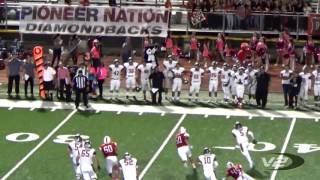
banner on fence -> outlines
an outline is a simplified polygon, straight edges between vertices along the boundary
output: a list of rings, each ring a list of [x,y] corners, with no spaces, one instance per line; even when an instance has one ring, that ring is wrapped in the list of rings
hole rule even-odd
[[[73,6],[41,5],[22,5],[21,13],[21,17],[19,29],[20,33],[47,34],[72,34],[96,36],[153,36],[166,37],[167,35],[169,18],[170,14],[165,8],[143,7],[117,7]]]

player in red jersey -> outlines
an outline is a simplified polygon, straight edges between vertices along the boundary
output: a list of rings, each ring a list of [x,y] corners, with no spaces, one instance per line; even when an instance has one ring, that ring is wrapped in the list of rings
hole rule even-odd
[[[177,133],[175,137],[176,141],[176,145],[178,153],[179,156],[183,163],[186,168],[187,166],[188,159],[194,169],[196,168],[196,166],[193,160],[192,161],[192,156],[191,149],[188,142],[190,135],[187,133],[185,128],[184,127],[180,127],[180,129],[178,133]]]
[[[231,177],[236,180],[255,180],[247,174],[245,173],[244,172],[241,164],[234,164],[231,162],[227,162],[227,172],[225,180],[228,180],[230,176]]]
[[[118,153],[117,152],[118,150],[117,143],[112,141],[110,137],[109,136],[105,136],[103,141],[105,142],[99,146],[101,147],[99,147],[100,150],[104,156],[106,161],[106,168],[108,173],[110,177],[113,177],[113,173],[114,173],[114,177],[118,177],[119,175],[118,159],[117,157]]]

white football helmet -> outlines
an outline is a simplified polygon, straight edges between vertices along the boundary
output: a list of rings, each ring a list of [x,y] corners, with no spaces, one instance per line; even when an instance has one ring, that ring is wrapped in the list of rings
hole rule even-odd
[[[230,168],[234,166],[234,164],[232,162],[228,161],[227,164],[227,168]]]
[[[104,139],[104,143],[106,144],[111,142],[111,138],[109,136],[105,136]]]
[[[186,127],[185,129],[182,125],[180,128],[180,133],[186,133]]]

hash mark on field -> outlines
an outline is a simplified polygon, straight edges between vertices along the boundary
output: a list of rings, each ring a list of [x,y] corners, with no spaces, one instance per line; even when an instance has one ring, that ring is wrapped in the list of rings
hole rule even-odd
[[[271,119],[273,122],[274,118],[275,117],[270,117],[270,121]]]
[[[276,166],[274,169],[274,171],[272,173],[270,180],[275,180],[275,178],[277,174],[279,168],[281,164],[281,162],[284,156],[283,157],[283,153],[285,153],[287,147],[290,139],[296,122],[296,118],[292,118],[291,124],[286,137],[282,148],[279,156],[277,159]]]
[[[35,109],[35,107],[33,107],[29,109],[31,110],[29,111],[34,111]]]
[[[167,113],[163,112],[162,111],[161,116],[165,116],[165,114]]]
[[[56,111],[56,108],[52,108],[51,111],[52,112]]]
[[[139,116],[143,115],[143,112],[139,112]]]
[[[208,114],[206,114],[205,113],[204,118],[208,118]]]
[[[250,120],[252,120],[253,116],[250,115],[248,118]]]
[[[118,115],[120,115],[122,111],[118,111],[117,114]]]
[[[318,122],[320,120],[317,118],[316,117],[315,122]]]
[[[142,171],[139,176],[139,180],[141,180],[149,169],[160,154],[169,141],[171,137],[172,137],[184,120],[186,116],[186,114],[183,114],[180,118],[179,120],[168,135],[164,141],[156,152],[150,160],[146,166]]]
[[[77,111],[78,110],[73,110],[68,116],[53,129],[46,137],[25,156],[8,172],[1,178],[1,180],[5,180],[13,173],[26,161],[46,142],[69,120]]]
[[[7,109],[10,110],[11,110],[15,107],[12,106]]]
[[[228,115],[227,114],[226,119],[230,119],[230,115]]]

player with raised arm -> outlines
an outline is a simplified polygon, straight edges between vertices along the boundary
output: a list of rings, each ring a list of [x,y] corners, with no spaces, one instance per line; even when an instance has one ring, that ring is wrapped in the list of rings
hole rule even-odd
[[[242,124],[241,123],[237,121],[234,126],[234,129],[232,130],[232,134],[234,137],[236,141],[237,145],[239,145],[240,150],[242,154],[243,155],[244,155],[248,162],[251,169],[253,168],[254,164],[250,155],[249,150],[249,135],[253,144],[257,144],[257,142],[255,139],[254,134],[250,131],[249,130],[247,126],[242,126]]]
[[[130,91],[132,94],[136,87],[136,69],[138,65],[138,63],[134,62],[132,57],[129,57],[128,60],[128,62],[124,63],[125,70],[126,82],[126,99],[129,99],[130,94],[131,96]],[[133,94],[133,99],[136,100],[136,96],[134,95]]]
[[[113,93],[114,91],[118,94],[116,94],[116,98],[118,98],[119,91],[120,87],[121,76],[121,72],[124,67],[120,64],[118,59],[115,59],[113,63],[114,64],[109,65],[109,68],[111,72],[110,89],[110,99],[114,98],[113,97]]]
[[[190,69],[191,75],[190,73],[191,79],[191,84],[189,94],[189,101],[191,101],[191,99],[194,93],[195,93],[195,99],[196,103],[198,101],[199,93],[201,85],[202,73],[203,75],[204,71],[202,68],[201,69],[199,63],[195,63],[195,67]]]
[[[241,164],[233,164],[233,163],[229,161],[228,163],[227,161],[227,167],[226,176],[225,180],[229,180],[229,177],[231,177],[235,180],[253,180],[255,179],[249,176],[249,175],[244,172]]]
[[[206,180],[215,180],[217,179],[214,170],[215,172],[215,168],[218,166],[218,162],[216,160],[216,155],[212,153],[211,152],[209,148],[205,147],[203,151],[203,154],[198,157],[198,162],[201,166],[202,164],[204,176]]]
[[[81,173],[79,168],[77,164],[77,160],[78,152],[79,148],[82,148],[83,146],[83,139],[82,139],[80,134],[76,134],[74,137],[74,140],[70,143],[68,145],[68,152],[70,157],[72,161],[73,166],[76,177],[77,180],[81,179]]]
[[[120,170],[122,171],[123,180],[137,180],[138,178],[138,170],[137,159],[133,157],[127,152],[124,154],[124,158],[119,161],[120,166]]]
[[[172,93],[172,100],[175,101],[179,101],[181,92],[182,84],[183,73],[185,69],[182,66],[181,68],[179,63],[177,63],[175,68],[171,70],[173,74],[173,78]]]
[[[221,69],[217,67],[217,62],[213,61],[211,66],[207,69],[207,71],[209,75],[209,90],[208,88],[209,94],[209,98],[210,98],[208,102],[212,102],[212,98],[213,98],[213,102],[216,102],[217,100],[218,83],[219,82],[218,79],[219,74],[221,74]],[[214,94],[214,97],[212,97],[212,94]]]
[[[117,154],[118,156],[117,150],[118,152],[118,147],[116,142],[112,141],[110,137],[109,136],[105,136],[103,140],[103,144],[101,144],[99,148],[102,153],[103,154],[106,161],[106,167],[108,175],[112,178],[113,177],[118,177],[120,173],[119,172],[118,161]]]
[[[146,92],[150,90],[149,77],[151,73],[152,69],[152,64],[150,63],[146,63],[144,60],[143,64],[140,64],[137,69],[138,69],[140,78],[140,83],[141,89],[143,93],[144,99],[144,101],[147,101],[146,94]]]
[[[188,167],[188,160],[194,169],[197,167],[192,159],[192,155],[191,150],[189,143],[189,139],[190,135],[187,133],[186,128],[182,127],[180,127],[180,129],[178,133],[177,133],[175,137],[177,150],[179,156],[185,167]]]
[[[80,147],[78,151],[77,161],[78,165],[79,165],[83,180],[96,180],[97,178],[95,166],[98,169],[96,170],[100,170],[100,165],[98,160],[96,156],[96,152],[94,148],[91,147],[91,144],[89,140],[85,140],[84,145],[81,149]]]

